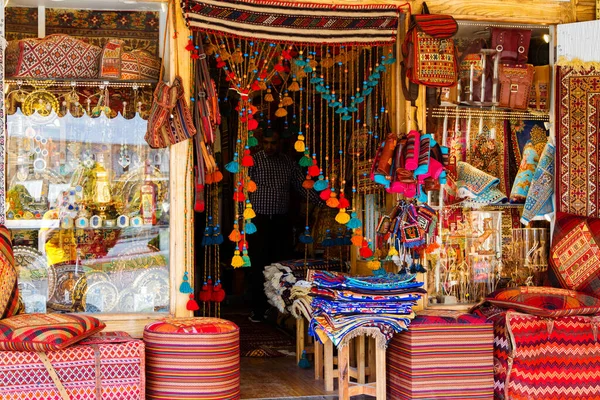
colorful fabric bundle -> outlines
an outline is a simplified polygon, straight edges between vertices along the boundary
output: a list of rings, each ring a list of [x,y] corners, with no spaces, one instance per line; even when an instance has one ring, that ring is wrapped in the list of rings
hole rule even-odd
[[[389,399],[401,399],[491,399],[493,395],[494,367],[493,350],[494,339],[493,324],[480,317],[456,311],[424,310],[412,322],[409,330],[401,335],[395,335],[389,345],[387,353],[387,390]]]
[[[539,159],[539,154],[531,142],[528,142],[525,146],[519,168],[510,195],[510,202],[519,204],[524,203],[527,197]]]
[[[388,342],[394,334],[407,330],[413,316],[412,307],[421,296],[419,290],[423,283],[414,281],[414,276],[403,276],[392,274],[382,276],[358,277],[348,277],[328,272],[317,272],[314,277],[313,288],[311,293],[314,297],[312,304],[313,310],[313,317],[310,324],[309,333],[322,341],[331,340],[335,346],[339,346],[344,341],[366,333],[366,328],[377,328]]]
[[[498,188],[500,180],[480,170],[465,162],[457,162],[457,168],[458,180],[457,184],[459,197],[468,198],[462,203],[469,206],[481,206],[493,204],[497,204],[506,202],[507,198]]]
[[[554,211],[553,201],[554,187],[555,154],[556,150],[554,145],[547,143],[541,155],[534,174],[526,200],[521,220],[522,224],[527,224],[533,220],[538,220],[542,219],[549,220],[551,215]]]

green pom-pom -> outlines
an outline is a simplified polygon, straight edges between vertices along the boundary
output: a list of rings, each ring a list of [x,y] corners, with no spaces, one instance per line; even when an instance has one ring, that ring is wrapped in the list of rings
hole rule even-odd
[[[249,267],[251,266],[251,262],[249,256],[245,255],[241,257],[242,258],[244,262],[242,266],[245,267]]]
[[[312,164],[312,159],[306,155],[306,152],[305,155],[300,159],[299,164],[300,166],[305,167],[310,167],[313,163]]]
[[[248,147],[253,147],[258,145],[258,141],[254,136],[250,136],[247,143]]]

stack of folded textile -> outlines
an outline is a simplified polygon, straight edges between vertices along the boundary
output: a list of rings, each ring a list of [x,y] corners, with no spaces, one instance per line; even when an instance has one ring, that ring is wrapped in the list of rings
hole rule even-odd
[[[292,305],[292,300],[290,299],[291,289],[296,282],[296,279],[290,268],[277,263],[265,267],[263,274],[265,277],[264,289],[269,303],[275,307],[282,313],[287,314],[287,308]]]
[[[310,295],[311,288],[312,286],[310,282],[304,280],[300,280],[291,288],[290,299],[294,302],[289,308],[292,315],[297,319],[304,318],[310,321],[312,317],[313,311],[311,304],[312,299]]]
[[[312,303],[313,315],[310,325],[310,335],[317,336],[322,343],[329,338],[337,347],[345,338],[349,339],[367,333],[364,328],[378,328],[388,341],[392,338],[393,334],[407,330],[411,320],[416,317],[411,308],[426,290],[422,289],[423,282],[416,282],[413,275],[404,275],[390,274],[382,276],[356,277],[349,277],[325,271],[315,273],[311,294],[314,298]]]

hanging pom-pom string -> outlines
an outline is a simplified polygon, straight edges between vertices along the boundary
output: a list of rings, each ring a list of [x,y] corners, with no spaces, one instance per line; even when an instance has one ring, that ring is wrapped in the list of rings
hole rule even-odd
[[[188,294],[193,293],[193,291],[189,282],[188,274],[187,270],[186,272],[184,272],[183,280],[181,284],[179,289],[180,293]]]

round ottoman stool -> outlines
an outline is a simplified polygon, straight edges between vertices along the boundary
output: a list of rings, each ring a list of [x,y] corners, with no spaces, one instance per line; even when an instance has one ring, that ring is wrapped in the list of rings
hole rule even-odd
[[[146,397],[150,400],[172,400],[183,399],[206,400],[240,399],[240,371],[239,328],[232,322],[216,318],[170,318],[145,326],[143,337],[146,347]]]

